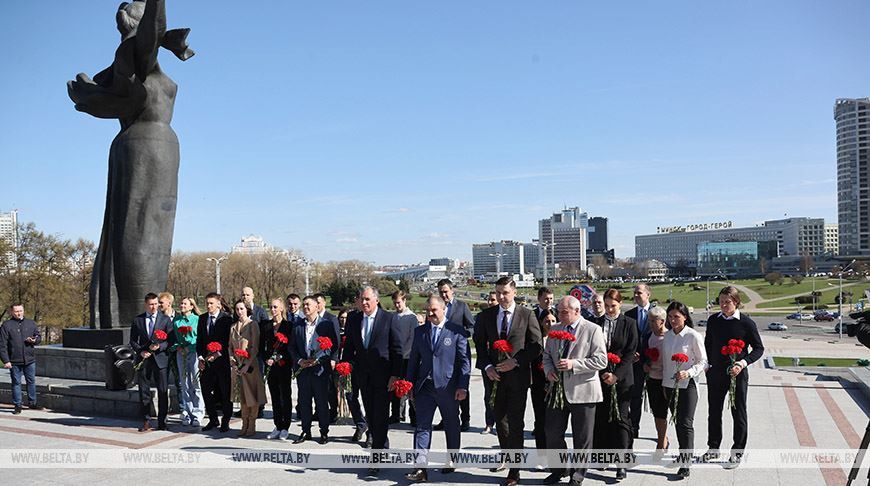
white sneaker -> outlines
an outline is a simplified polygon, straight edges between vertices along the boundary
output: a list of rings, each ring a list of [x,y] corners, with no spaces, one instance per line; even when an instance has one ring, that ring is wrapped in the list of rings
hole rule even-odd
[[[286,440],[289,436],[289,431],[285,429],[280,431],[279,439],[283,441]]]
[[[279,437],[281,431],[280,431],[276,428],[274,428],[272,432],[268,434],[267,439],[275,439]]]
[[[201,426],[200,422],[198,419],[194,418],[190,420],[190,426],[194,428],[200,428]]]

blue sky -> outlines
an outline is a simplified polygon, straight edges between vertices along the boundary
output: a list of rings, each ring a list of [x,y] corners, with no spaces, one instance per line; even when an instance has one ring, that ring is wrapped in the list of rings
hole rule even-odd
[[[379,264],[425,261],[440,256],[470,259],[471,243],[502,239],[529,240],[537,236],[537,220],[568,204],[610,218],[610,243],[620,258],[634,254],[634,235],[655,232],[656,226],[731,220],[742,226],[788,215],[836,218],[834,102],[837,97],[870,97],[869,2],[674,2],[366,1],[202,2],[167,0],[169,28],[191,27],[190,42],[197,55],[184,64],[163,50],[160,65],[180,86],[173,123],[182,151],[174,248],[181,250],[227,250],[245,234],[260,234],[273,245],[297,249],[318,260],[357,258]],[[119,123],[75,112],[64,85],[80,71],[92,75],[109,65],[119,39],[113,20],[118,1],[46,2],[7,0],[0,3],[0,44],[7,46],[0,86],[0,166],[7,179],[0,210],[19,209],[21,219],[64,237],[98,240],[103,211],[108,149]]]

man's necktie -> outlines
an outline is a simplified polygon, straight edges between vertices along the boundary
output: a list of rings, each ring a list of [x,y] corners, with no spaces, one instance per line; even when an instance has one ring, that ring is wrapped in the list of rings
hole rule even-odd
[[[446,307],[445,318],[447,318],[449,321],[450,316],[451,316],[452,304],[451,302],[448,302]]]
[[[647,317],[646,315],[647,311],[643,308],[639,308],[639,327],[641,335],[645,334],[647,330]]]
[[[371,327],[370,320],[369,316],[364,316],[364,348],[368,349],[369,345],[370,338],[371,332]]]
[[[508,327],[509,323],[509,316],[510,312],[506,310],[503,311],[503,317],[499,337],[499,339],[503,340],[507,340]]]
[[[439,332],[440,328],[437,326],[433,326],[432,333],[432,345],[433,351],[436,346],[437,340],[438,340]]]
[[[214,316],[210,315],[209,316],[207,328],[207,333],[209,336],[212,335],[214,320]]]
[[[147,318],[147,332],[149,337],[150,337],[153,331],[154,323],[154,316],[150,314]]]
[[[570,341],[568,340],[564,340],[563,344],[563,348],[561,356],[562,359],[566,359],[568,355],[570,345]],[[574,335],[574,330],[573,326],[568,326],[567,331],[568,332],[572,335]]]

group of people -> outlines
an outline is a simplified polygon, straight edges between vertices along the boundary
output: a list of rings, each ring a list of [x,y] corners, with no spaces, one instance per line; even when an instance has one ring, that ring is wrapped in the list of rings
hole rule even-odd
[[[725,467],[737,467],[747,440],[748,367],[764,354],[756,323],[739,311],[740,295],[736,288],[726,285],[717,296],[721,312],[710,317],[705,337],[696,332],[688,307],[673,300],[666,308],[653,305],[645,283],[633,288],[634,306],[624,313],[621,292],[615,288],[596,295],[587,309],[572,295],[563,296],[555,307],[553,291],[541,287],[534,309],[516,303],[516,284],[508,277],[498,280],[489,296],[489,306],[473,317],[468,305],[455,297],[452,283],[444,278],[426,301],[425,315],[412,313],[402,290],[391,295],[396,312],[382,309],[377,289],[367,285],[358,292],[355,308],[333,315],[326,310],[322,294],[271,300],[268,311],[255,304],[253,291],[246,287],[231,308],[220,294],[208,293],[203,314],[193,297],[183,297],[176,312],[174,296],[166,292],[144,296],[144,311],[132,323],[129,344],[134,351],[143,419],[141,431],[150,430],[151,386],[158,387],[157,429],[166,429],[170,360],[174,359],[182,425],[228,432],[234,404],[240,403],[241,437],[252,437],[269,389],[274,425],[268,439],[288,440],[294,407],[302,429],[293,444],[312,440],[312,426],[316,416],[320,445],[329,442],[329,428],[345,405],[356,425],[352,441],[364,440],[373,452],[389,448],[388,425],[402,420],[408,407],[419,463],[406,477],[413,481],[428,481],[427,455],[433,430],[444,429],[449,451],[461,449],[461,432],[468,431],[471,367],[480,369],[485,412],[483,433],[496,432],[500,449],[523,449],[526,405],[529,395],[534,409],[533,433],[539,454],[565,449],[569,418],[574,450],[633,451],[646,399],[656,428],[656,455],[668,450],[668,414],[677,429],[679,477],[688,477],[694,452],[693,420],[698,400],[698,379],[705,374],[708,391],[708,448],[701,460],[717,460],[722,439],[722,413],[727,394],[734,423],[733,445]],[[12,372],[14,385],[33,374],[33,348],[40,340],[33,321],[24,319],[22,305],[12,306],[13,318],[0,328],[0,358]],[[544,484],[557,484],[564,476],[581,485],[587,470],[553,463]],[[509,470],[503,484],[513,486],[520,481],[520,467],[500,465],[491,471]],[[400,399],[395,387],[408,383],[407,399]],[[21,393],[13,387],[16,414],[20,411]],[[626,470],[617,463],[616,480],[626,478]],[[298,396],[294,406],[291,381],[296,379]],[[455,465],[449,463],[439,472],[452,473]],[[443,422],[432,425],[437,408]],[[28,389],[30,404],[35,407],[35,393]],[[376,477],[380,470],[373,466],[367,473]]]

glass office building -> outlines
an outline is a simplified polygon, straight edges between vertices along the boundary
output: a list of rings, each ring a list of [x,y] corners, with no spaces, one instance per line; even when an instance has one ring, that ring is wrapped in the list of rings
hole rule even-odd
[[[729,278],[745,278],[761,276],[767,271],[770,261],[778,256],[778,241],[730,241],[728,242],[700,242],[697,247],[697,276],[711,276],[722,275]]]

